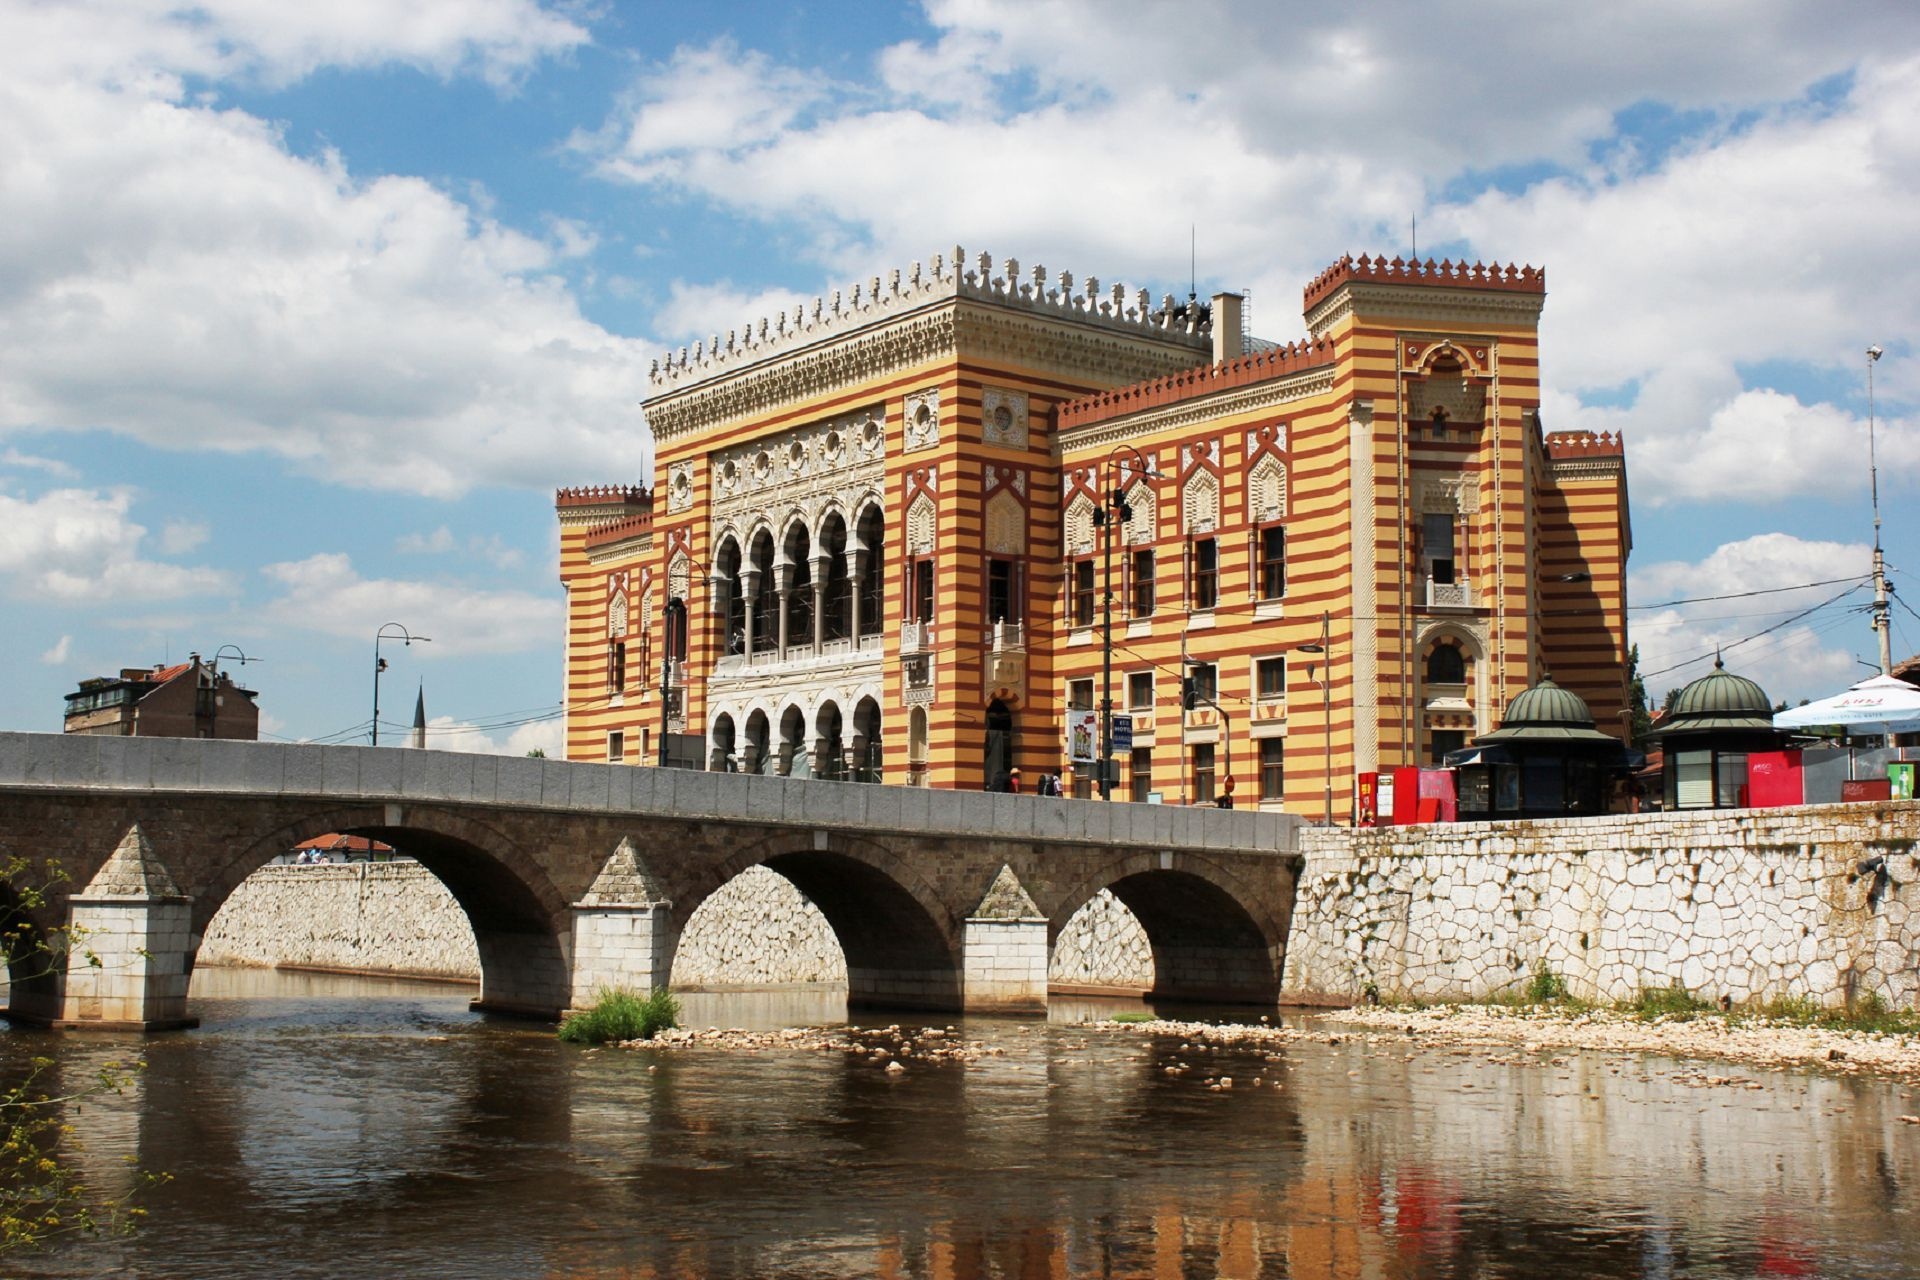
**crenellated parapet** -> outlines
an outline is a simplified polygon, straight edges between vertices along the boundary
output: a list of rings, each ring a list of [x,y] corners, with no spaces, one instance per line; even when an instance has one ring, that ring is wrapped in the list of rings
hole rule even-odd
[[[1268,348],[1214,365],[1202,366],[1160,378],[1089,395],[1060,406],[1058,423],[1062,430],[1085,426],[1146,409],[1160,407],[1223,390],[1247,386],[1333,363],[1336,357],[1335,345],[1322,337]]]
[[[1555,460],[1581,458],[1624,457],[1624,443],[1621,434],[1579,430],[1550,433],[1545,436],[1545,446],[1549,456]]]
[[[651,506],[651,490],[641,486],[594,485],[561,488],[556,490],[555,509],[583,506],[634,505]]]
[[[653,514],[653,495],[651,489],[636,485],[590,485],[562,488],[556,491],[555,504],[561,527],[571,535],[577,535],[583,531],[593,534],[617,525],[624,529],[623,537],[631,537],[650,531]]]
[[[1425,260],[1362,256],[1344,255],[1307,285],[1304,291],[1303,310],[1309,311],[1344,284],[1355,281],[1374,283],[1545,294],[1545,269],[1528,266]]]
[[[974,299],[1050,317],[1063,317],[1121,332],[1160,337],[1204,338],[1211,331],[1202,309],[1178,303],[1169,293],[1155,306],[1148,291],[1116,283],[1104,292],[1098,277],[1087,277],[1082,285],[1069,270],[1052,277],[1043,264],[1024,272],[1017,258],[1007,257],[997,269],[992,255],[982,252],[968,268],[964,249],[956,245],[950,255],[936,253],[925,263],[918,262],[800,305],[673,352],[652,365],[649,377],[658,396],[732,370],[763,361],[947,300]]]

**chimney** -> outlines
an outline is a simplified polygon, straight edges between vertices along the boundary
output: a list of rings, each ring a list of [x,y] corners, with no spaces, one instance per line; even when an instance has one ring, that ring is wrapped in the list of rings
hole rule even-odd
[[[1220,293],[1213,296],[1211,303],[1212,360],[1216,365],[1236,358],[1244,354],[1243,330],[1243,295],[1235,293]]]

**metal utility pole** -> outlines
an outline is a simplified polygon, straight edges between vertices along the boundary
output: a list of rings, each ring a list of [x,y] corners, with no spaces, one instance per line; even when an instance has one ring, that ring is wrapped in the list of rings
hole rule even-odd
[[[1873,378],[1874,366],[1884,353],[1878,345],[1866,349],[1867,362],[1866,367],[1869,398],[1869,442],[1871,489],[1874,535],[1872,566],[1874,584],[1873,629],[1877,632],[1881,675],[1891,675],[1890,609],[1881,534],[1881,521],[1877,491],[1877,459],[1875,453],[1874,399]]]
[[[1321,642],[1296,645],[1296,651],[1317,656],[1321,670],[1318,682],[1322,693],[1323,711],[1323,824],[1329,827],[1333,825],[1332,727],[1330,686],[1331,674],[1330,612],[1322,611]],[[1310,664],[1309,679],[1313,678]]]

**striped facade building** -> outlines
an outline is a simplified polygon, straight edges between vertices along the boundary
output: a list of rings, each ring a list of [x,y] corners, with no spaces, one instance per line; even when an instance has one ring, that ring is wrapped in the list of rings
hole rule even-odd
[[[557,496],[567,597],[567,756],[658,763],[663,742],[700,766],[974,789],[1058,772],[1077,795],[1096,790],[1106,696],[1132,738],[1113,750],[1115,798],[1208,804],[1230,790],[1236,802],[1347,816],[1355,774],[1431,761],[1496,725],[1505,703],[1545,672],[1583,697],[1608,731],[1626,732],[1625,562],[1630,546],[1623,449],[1617,437],[1542,430],[1537,340],[1544,271],[1343,258],[1305,289],[1306,338],[1280,347],[1244,336],[1241,298],[1163,299],[956,251],[673,355],[655,368],[646,413],[657,444],[654,485],[563,489]]]

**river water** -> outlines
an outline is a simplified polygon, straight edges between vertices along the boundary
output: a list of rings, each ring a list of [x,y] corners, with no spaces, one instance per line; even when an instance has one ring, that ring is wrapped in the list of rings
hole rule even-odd
[[[1898,1121],[1920,1105],[1909,1088],[1809,1074],[1747,1072],[1760,1086],[1688,1087],[1697,1064],[1595,1055],[1519,1064],[1437,1046],[1355,1041],[1296,1043],[1272,1054],[1208,1052],[1150,1035],[1091,1031],[1080,1022],[1114,1006],[1062,1005],[1048,1021],[967,1018],[957,1029],[1002,1051],[970,1063],[913,1067],[900,1077],[834,1052],[588,1051],[559,1043],[548,1027],[472,1016],[458,986],[206,968],[194,978],[200,1030],[146,1039],[0,1031],[0,1065],[50,1051],[68,1084],[117,1056],[143,1051],[149,1066],[125,1092],[74,1110],[79,1164],[99,1186],[123,1185],[125,1156],[172,1179],[143,1197],[151,1216],[140,1234],[0,1260],[5,1275],[187,1277],[1018,1277],[1605,1277],[1904,1276],[1920,1272],[1920,1128]],[[764,1027],[845,1020],[838,995],[768,993],[687,998],[689,1024]],[[1231,1092],[1206,1087],[1220,1073],[1236,1079]]]

